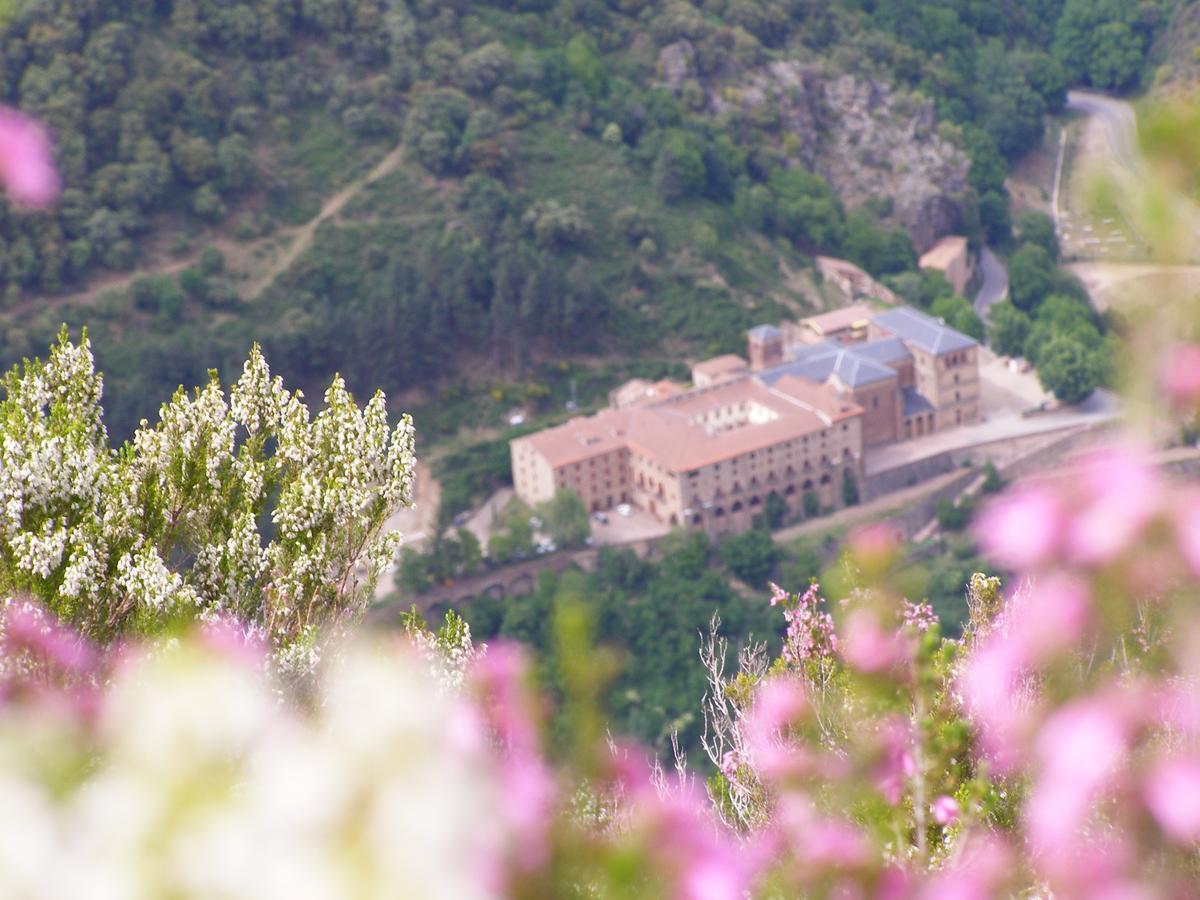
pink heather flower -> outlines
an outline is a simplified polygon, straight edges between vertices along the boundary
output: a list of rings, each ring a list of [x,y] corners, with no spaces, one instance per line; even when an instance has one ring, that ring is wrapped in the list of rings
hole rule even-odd
[[[1017,571],[1028,571],[1039,567],[1050,559],[1059,545],[1065,525],[1064,512],[1058,495],[1044,485],[1032,485],[1018,488],[992,501],[982,510],[973,527],[973,531],[983,551],[998,564]]]
[[[883,760],[877,772],[876,784],[888,803],[896,807],[900,802],[907,784],[917,773],[915,761],[911,753],[912,741],[911,729],[906,721],[892,716],[883,725],[881,731],[883,751]]]
[[[864,865],[870,854],[867,842],[861,831],[848,822],[826,817],[819,813],[808,798],[796,792],[787,792],[779,798],[772,824],[794,858],[810,877],[826,870],[843,871]]]
[[[0,107],[0,180],[12,201],[23,206],[38,208],[46,206],[55,201],[59,191],[59,178],[53,162],[51,143],[45,128],[33,119],[13,109]]]
[[[1095,804],[1112,788],[1125,763],[1129,738],[1128,729],[1116,697],[1109,695],[1078,700],[1058,709],[1043,726],[1036,741],[1035,754],[1042,765],[1031,789],[1025,812],[1025,832],[1048,872],[1060,878],[1072,878],[1084,841],[1081,834]]]
[[[948,826],[956,822],[960,815],[960,808],[958,802],[952,797],[945,795],[941,795],[932,803],[931,812],[934,820],[938,825]]]
[[[720,770],[722,774],[727,780],[732,781],[736,778],[738,770],[741,764],[740,756],[737,752],[731,750],[722,755]]]
[[[809,712],[808,699],[800,682],[792,678],[776,677],[764,681],[757,689],[754,703],[742,723],[742,732],[752,759],[751,763],[762,777],[769,779],[784,777],[794,772],[801,761],[800,749],[785,737],[786,729]]]
[[[905,643],[897,633],[888,631],[883,628],[874,614],[864,609],[858,609],[848,616],[843,628],[839,644],[843,658],[852,668],[867,674],[879,673],[896,667],[906,659],[908,653]]]
[[[1088,500],[1071,518],[1066,535],[1066,548],[1072,560],[1087,565],[1104,565],[1130,547],[1147,522],[1158,513],[1161,505],[1161,482],[1155,469],[1141,452],[1128,448],[1115,448],[1092,454],[1085,459],[1079,470],[1079,487]]]
[[[1040,577],[1029,590],[1012,601],[1008,615],[1009,626],[1008,639],[1015,642],[1023,665],[1042,664],[1058,653],[1074,646],[1082,637],[1089,621],[1091,612],[1090,590],[1088,584],[1081,579],[1055,573]]]
[[[479,711],[500,744],[499,775],[506,824],[513,836],[517,866],[529,872],[546,862],[549,845],[546,837],[553,814],[557,787],[553,774],[541,756],[539,739],[533,713],[534,703],[526,680],[527,670],[524,656],[519,647],[510,643],[500,643],[490,647],[487,653],[472,662],[471,679],[480,692]]]
[[[897,530],[894,526],[883,523],[875,523],[860,528],[851,533],[849,540],[849,546],[853,554],[865,565],[882,568],[889,564],[900,547],[901,541]]]
[[[777,584],[773,582],[769,582],[769,586],[771,593],[770,605],[775,606],[785,602],[788,598],[788,594]]]
[[[934,612],[931,605],[927,603],[913,603],[904,598],[903,603],[903,611],[904,625],[924,634],[938,622],[938,618]]]
[[[82,637],[60,623],[55,615],[27,600],[11,600],[1,608],[3,627],[0,648],[9,658],[23,656],[38,669],[37,674],[44,678],[78,677],[89,674],[96,662],[95,652]]]
[[[264,662],[268,649],[266,631],[260,626],[247,625],[230,615],[224,615],[203,624],[199,632],[200,641],[203,645],[232,660],[253,667],[260,665]]]
[[[1025,660],[1023,648],[1000,632],[995,632],[968,658],[958,683],[966,711],[979,730],[982,751],[1000,774],[1008,773],[1017,765],[1023,754],[1023,737],[1029,726],[1033,703],[1030,693],[1023,685]]]
[[[1200,578],[1200,492],[1193,490],[1184,490],[1175,495],[1172,514],[1176,543],[1182,556],[1194,575]]]
[[[969,834],[964,840],[961,851],[952,865],[936,873],[915,896],[921,900],[987,900],[1003,895],[998,891],[1013,867],[1013,853],[1006,844],[992,834]]]
[[[1169,839],[1179,844],[1190,846],[1200,840],[1200,762],[1194,758],[1174,758],[1156,765],[1147,776],[1143,788],[1143,794],[1146,805],[1157,822]]]
[[[1185,408],[1193,408],[1200,404],[1200,344],[1190,343],[1177,343],[1167,351],[1160,373],[1161,384],[1165,393],[1176,405]]]
[[[783,610],[787,628],[782,653],[784,660],[792,665],[799,665],[811,659],[830,659],[838,648],[833,618],[820,607],[824,601],[819,595],[819,586],[814,582],[805,593],[800,596],[796,605]]]

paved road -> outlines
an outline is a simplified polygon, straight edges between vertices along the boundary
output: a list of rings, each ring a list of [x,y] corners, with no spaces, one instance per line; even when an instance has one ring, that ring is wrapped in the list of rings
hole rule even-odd
[[[993,416],[979,424],[949,429],[923,437],[871,449],[864,454],[865,475],[873,475],[951,450],[959,450],[999,441],[1055,432],[1114,420],[1120,416],[1120,404],[1109,391],[1098,390],[1080,405],[1029,417],[1008,413]]]
[[[1066,106],[1069,110],[1096,117],[1101,121],[1112,156],[1118,164],[1133,174],[1139,175],[1143,165],[1140,151],[1138,147],[1136,118],[1132,108],[1128,103],[1100,94],[1083,91],[1073,90],[1068,92]]]
[[[980,269],[983,280],[973,304],[975,312],[982,318],[986,319],[991,306],[1005,298],[1008,291],[1008,278],[1005,266],[990,249],[985,247],[980,258]]]

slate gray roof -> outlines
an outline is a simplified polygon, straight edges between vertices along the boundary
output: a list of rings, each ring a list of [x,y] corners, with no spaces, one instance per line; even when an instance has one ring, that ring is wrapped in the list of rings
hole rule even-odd
[[[934,408],[927,398],[914,387],[906,387],[901,390],[902,414],[905,417],[934,411]]]
[[[976,346],[975,340],[947,326],[939,320],[911,308],[900,306],[873,316],[872,322],[886,329],[894,335],[935,356]]]
[[[880,363],[885,364],[912,359],[912,354],[900,338],[892,337],[879,340],[855,344],[850,347],[854,353]]]
[[[773,339],[781,337],[781,332],[777,327],[767,324],[763,324],[755,327],[749,330],[748,334],[751,339],[760,340]]]
[[[759,374],[760,379],[769,386],[788,374],[822,384],[835,374],[848,387],[854,388],[896,376],[896,371],[860,352],[865,345],[844,346],[832,341],[795,348],[790,352],[791,360]]]

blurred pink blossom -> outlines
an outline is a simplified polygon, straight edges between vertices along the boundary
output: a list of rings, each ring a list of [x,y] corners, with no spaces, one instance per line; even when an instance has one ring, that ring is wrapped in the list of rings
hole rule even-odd
[[[1176,492],[1173,497],[1172,519],[1176,541],[1181,555],[1195,576],[1200,576],[1200,492],[1193,489]]]
[[[1011,871],[1013,864],[1013,854],[1008,846],[992,834],[971,834],[965,838],[961,851],[951,865],[934,875],[916,895],[921,900],[987,900],[1002,895],[999,890]]]
[[[530,871],[545,863],[549,850],[547,835],[553,815],[557,792],[554,776],[542,757],[527,666],[523,652],[514,644],[502,642],[489,647],[488,652],[472,661],[471,677],[481,695],[479,705],[480,713],[500,743],[499,780],[503,798],[507,825],[514,836],[516,863],[522,870]]]
[[[36,208],[47,206],[57,198],[59,191],[59,178],[54,164],[50,139],[44,127],[33,119],[13,109],[0,107],[0,180],[12,201],[19,205]]]
[[[884,568],[891,562],[901,545],[900,536],[895,526],[885,523],[874,523],[857,529],[851,533],[848,540],[850,549],[860,563],[875,568]]]
[[[934,820],[938,825],[947,826],[956,822],[961,814],[958,802],[952,797],[945,795],[941,795],[934,800],[931,811]]]
[[[777,833],[808,878],[825,870],[843,871],[864,865],[869,857],[869,846],[863,833],[851,823],[828,817],[818,812],[808,798],[796,792],[790,792],[780,797],[773,823]]]
[[[915,761],[911,751],[913,741],[910,725],[898,717],[890,717],[881,725],[881,742],[883,750],[883,758],[876,775],[876,784],[888,803],[895,807],[902,799],[907,784],[917,773]]]
[[[1083,833],[1097,802],[1116,788],[1116,781],[1125,764],[1130,734],[1122,706],[1114,695],[1103,694],[1075,701],[1058,709],[1045,723],[1036,739],[1035,754],[1040,765],[1025,809],[1025,832],[1043,869],[1054,878],[1076,881],[1085,873],[1079,872],[1081,860],[1091,855],[1096,847]]]
[[[843,657],[850,666],[868,675],[894,669],[908,657],[907,643],[894,631],[885,630],[874,613],[865,609],[858,609],[851,613],[845,621],[840,638],[839,645]]]
[[[1030,725],[1033,699],[1023,683],[1025,672],[1024,650],[1001,633],[994,633],[968,658],[958,682],[965,709],[979,730],[982,753],[1001,774],[1011,771],[1022,759],[1024,748],[1024,736]]]
[[[1193,408],[1200,404],[1200,344],[1190,343],[1177,343],[1168,350],[1160,370],[1160,379],[1164,391],[1175,404],[1184,408]]]
[[[84,678],[90,675],[97,662],[97,654],[88,642],[77,633],[59,622],[56,616],[31,601],[20,599],[10,599],[0,609],[0,650],[9,663],[5,670],[12,676],[49,683]]]
[[[800,760],[799,748],[786,737],[787,728],[807,715],[810,706],[801,682],[793,678],[774,677],[763,682],[757,689],[753,705],[742,723],[743,735],[754,766],[760,775],[767,779],[781,778],[794,773]]]
[[[1044,485],[1031,485],[1018,488],[994,500],[985,507],[972,528],[983,551],[998,564],[1017,571],[1028,571],[1038,568],[1048,561],[1059,546],[1066,522],[1061,500],[1053,490]]]
[[[222,615],[210,621],[204,623],[199,630],[200,643],[233,661],[252,667],[260,666],[265,662],[268,652],[268,637],[264,627],[245,624],[232,615]]]
[[[1158,764],[1148,774],[1143,789],[1145,802],[1151,813],[1169,839],[1183,845],[1191,846],[1200,840],[1200,761],[1194,758],[1174,758]]]
[[[1014,641],[1023,665],[1041,665],[1056,654],[1074,647],[1083,635],[1091,614],[1090,588],[1086,582],[1073,576],[1054,573],[1039,577],[1030,588],[1015,597],[1008,612],[1010,640]]]
[[[1066,550],[1073,561],[1087,565],[1101,565],[1111,561],[1131,546],[1136,537],[1162,507],[1162,486],[1157,472],[1142,451],[1128,447],[1118,447],[1091,454],[1080,463],[1075,486],[1083,495],[1084,502],[1071,518],[1066,536]]]

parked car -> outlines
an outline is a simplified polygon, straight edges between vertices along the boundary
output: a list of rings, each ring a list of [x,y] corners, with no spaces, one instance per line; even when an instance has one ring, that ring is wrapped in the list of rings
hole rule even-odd
[[[609,519],[606,513],[602,511],[596,511],[592,517],[594,521],[601,525],[608,524]]]
[[[454,517],[451,524],[455,527],[460,527],[465,525],[469,519],[469,515],[465,512],[461,512]]]
[[[628,503],[623,503],[616,507],[618,514],[624,517],[630,517],[632,514],[632,508]]]

